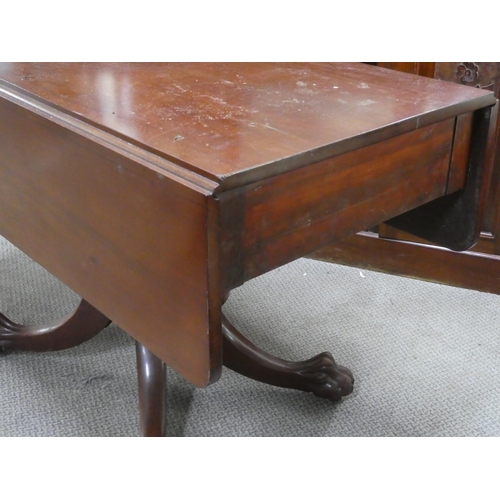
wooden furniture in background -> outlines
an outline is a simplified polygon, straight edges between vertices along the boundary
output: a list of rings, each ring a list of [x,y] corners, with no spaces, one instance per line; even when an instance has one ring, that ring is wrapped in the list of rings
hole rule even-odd
[[[278,359],[253,345],[222,315],[222,304],[231,290],[248,280],[390,218],[393,224],[421,235],[458,250],[465,250],[477,240],[491,165],[484,153],[493,135],[497,106],[493,93],[360,64],[0,64],[0,233],[85,299],[73,315],[48,327],[22,327],[0,316],[0,349],[51,350],[66,348],[89,339],[112,320],[136,339],[142,435],[162,435],[164,422],[165,362],[199,388],[218,380],[222,364],[242,374],[270,384],[302,390],[335,401],[352,392],[354,378],[348,369],[338,365],[328,352],[299,363]],[[444,224],[450,231],[437,231]]]
[[[314,253],[312,257],[317,259],[438,282],[493,293],[500,294],[500,120],[496,128],[496,139],[491,143],[489,151],[494,165],[490,190],[485,200],[486,205],[481,223],[481,236],[477,245],[470,251],[457,254],[384,224],[380,225],[370,232],[365,232]],[[393,70],[429,77],[493,91],[498,98],[500,94],[500,63],[456,63],[397,62],[393,63],[375,63],[379,66]],[[397,82],[397,73],[393,75]]]

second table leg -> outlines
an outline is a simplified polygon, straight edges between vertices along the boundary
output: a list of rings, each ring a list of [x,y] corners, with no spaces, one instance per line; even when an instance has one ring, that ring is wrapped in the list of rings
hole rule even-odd
[[[136,342],[137,373],[138,377],[139,406],[140,418],[140,432],[142,437],[158,437],[165,436],[165,415],[166,393],[166,368],[165,363],[158,358],[139,342]]]

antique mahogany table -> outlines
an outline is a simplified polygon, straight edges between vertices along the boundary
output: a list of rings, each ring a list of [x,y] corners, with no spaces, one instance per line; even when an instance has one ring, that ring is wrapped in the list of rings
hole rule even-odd
[[[5,63],[0,65],[0,233],[83,298],[75,312],[49,326],[19,326],[0,314],[0,348],[39,351],[65,349],[89,339],[113,321],[136,339],[142,435],[163,435],[164,424],[165,362],[199,388],[218,380],[223,365],[261,382],[307,391],[335,401],[352,392],[353,375],[325,352],[305,362],[289,362],[273,357],[252,344],[227,321],[220,308],[231,290],[248,280],[349,235],[384,221],[459,252],[475,243],[491,161],[485,153],[497,107],[493,93],[357,63],[229,64],[147,64]]]

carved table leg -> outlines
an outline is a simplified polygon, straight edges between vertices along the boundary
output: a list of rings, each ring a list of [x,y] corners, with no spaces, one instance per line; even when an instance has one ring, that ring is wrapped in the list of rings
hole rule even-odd
[[[139,342],[136,342],[137,369],[138,379],[140,421],[140,432],[142,437],[160,437],[165,436],[165,414],[166,392],[166,368],[164,363]]]
[[[0,349],[6,350],[47,351],[53,351],[67,349],[78,345],[92,338],[109,325],[110,320],[99,311],[82,299],[80,303],[73,313],[50,324],[38,326],[28,326],[16,324],[0,313]]]
[[[223,314],[222,321],[223,345],[223,362],[226,367],[252,379],[276,386],[311,392],[319,397],[337,401],[352,392],[354,380],[351,372],[346,368],[336,364],[331,354],[326,352],[302,362],[292,362],[279,359],[258,348],[247,339],[231,324]]]

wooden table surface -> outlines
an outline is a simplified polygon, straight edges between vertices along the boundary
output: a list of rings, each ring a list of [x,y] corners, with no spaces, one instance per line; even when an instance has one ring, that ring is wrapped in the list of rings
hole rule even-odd
[[[218,378],[222,366],[221,303],[230,290],[254,277],[351,234],[454,192],[479,191],[479,180],[467,191],[470,151],[475,143],[480,154],[488,129],[488,115],[482,111],[497,102],[491,92],[355,63],[215,64],[162,64],[4,63],[0,65],[0,233],[87,300],[90,304],[131,334],[134,338],[196,385],[204,386]]]
[[[229,189],[377,142],[383,139],[494,103],[493,93],[477,89],[472,89],[442,81],[395,72],[358,63],[239,63],[153,63],[84,63],[2,63],[0,67],[0,79],[3,88],[19,90],[62,111],[178,164],[222,185],[219,190]]]

